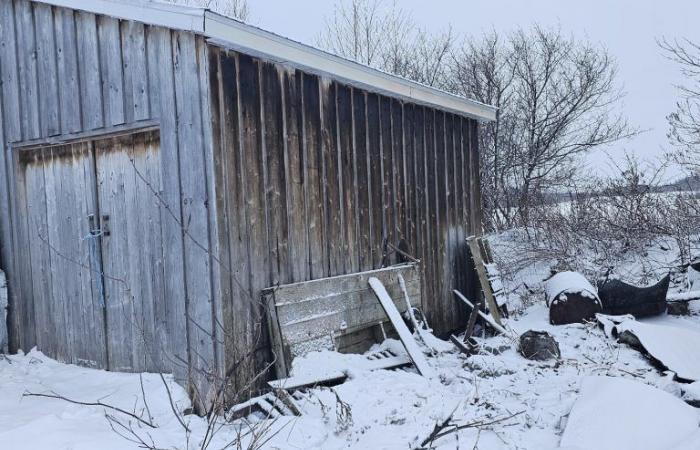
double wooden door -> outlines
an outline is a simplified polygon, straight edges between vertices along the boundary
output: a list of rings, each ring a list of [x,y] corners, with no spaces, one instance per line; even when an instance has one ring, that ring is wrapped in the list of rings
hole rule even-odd
[[[38,348],[47,354],[62,361],[119,371],[164,371],[169,364],[164,360],[165,325],[163,253],[161,188],[160,149],[158,133],[152,131],[116,137],[22,150],[21,164],[23,180],[27,241],[29,245],[26,256],[31,273],[31,286]]]

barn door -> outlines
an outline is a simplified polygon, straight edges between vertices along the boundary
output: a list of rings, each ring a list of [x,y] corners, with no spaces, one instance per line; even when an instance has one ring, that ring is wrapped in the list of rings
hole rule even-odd
[[[48,354],[64,361],[100,368],[107,367],[105,339],[104,307],[100,271],[99,239],[89,219],[97,213],[95,186],[94,162],[89,142],[31,149],[23,155],[23,169],[28,254],[24,255],[30,262],[38,347]]]
[[[107,344],[111,370],[123,371],[165,371],[173,362],[164,361],[166,336],[166,317],[164,293],[163,245],[162,241],[160,191],[161,193],[160,148],[157,131],[94,141],[97,182],[97,201],[99,206],[105,291]]]

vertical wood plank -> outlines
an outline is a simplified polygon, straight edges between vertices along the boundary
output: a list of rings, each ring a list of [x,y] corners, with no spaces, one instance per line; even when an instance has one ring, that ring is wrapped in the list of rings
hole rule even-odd
[[[366,115],[367,129],[369,179],[368,183],[370,196],[369,207],[371,221],[370,222],[370,232],[372,263],[372,269],[381,268],[383,255],[383,240],[384,236],[383,221],[382,170],[382,161],[380,123],[379,98],[376,94],[367,93],[367,111]]]
[[[19,77],[19,88],[20,100],[23,106],[20,110],[22,131],[22,138],[26,140],[37,138],[41,136],[39,112],[39,98],[37,72],[37,49],[35,35],[33,8],[33,3],[22,0],[16,0],[15,5],[17,46]]]
[[[0,75],[2,95],[2,106],[3,130],[2,150],[8,176],[6,183],[10,209],[8,214],[3,217],[8,228],[3,231],[3,258],[9,283],[8,324],[8,347],[10,351],[16,351],[21,345],[20,321],[22,314],[21,267],[21,252],[12,251],[19,246],[20,239],[16,215],[22,204],[18,200],[18,194],[16,190],[15,176],[16,166],[8,142],[16,141],[22,139],[21,120],[21,105],[19,97],[19,79],[16,40],[14,3],[9,1],[0,2],[0,56],[2,63],[0,67]]]
[[[125,107],[123,71],[123,63],[121,43],[120,23],[119,19],[106,16],[98,16],[97,25],[99,48],[99,66],[102,84],[103,112],[104,121],[106,125],[116,125],[126,123]]]
[[[410,104],[405,104],[403,110],[403,124],[402,124],[404,164],[404,200],[406,221],[405,226],[406,239],[412,253],[415,257],[418,248],[417,231],[416,194],[418,187],[416,184],[415,163],[414,130],[414,105]]]
[[[86,131],[102,127],[104,123],[104,103],[102,87],[100,49],[97,27],[97,17],[93,14],[82,12],[76,12],[77,49],[80,86],[80,96],[82,116],[82,126]]]
[[[53,136],[61,132],[59,117],[59,82],[56,52],[57,48],[55,40],[53,8],[49,5],[37,3],[34,7],[34,18],[36,30],[37,50],[36,58],[38,62],[37,66],[38,84],[40,132],[41,136]]]
[[[316,279],[327,276],[327,251],[325,229],[323,194],[323,172],[321,120],[320,112],[319,79],[313,75],[303,74],[303,111],[304,135],[303,142],[305,146],[306,192],[307,204],[306,209],[310,262],[310,279]]]
[[[391,110],[392,150],[392,180],[393,202],[392,209],[394,217],[395,237],[394,245],[398,246],[401,240],[405,240],[407,234],[405,227],[406,219],[404,181],[405,177],[404,156],[404,147],[402,127],[403,125],[403,102],[392,98]]]
[[[184,259],[183,225],[181,207],[181,195],[179,177],[179,147],[174,74],[174,64],[171,32],[165,28],[147,27],[147,46],[150,78],[149,98],[152,116],[160,119],[160,129],[162,192],[159,199],[163,246],[162,255],[165,275],[164,286],[164,296],[166,302],[155,304],[155,314],[160,319],[156,325],[156,335],[167,351],[166,359],[170,370],[180,382],[187,382],[189,358],[186,312],[186,293]]]
[[[356,185],[356,159],[354,143],[352,92],[348,87],[336,84],[336,104],[337,108],[336,125],[337,145],[339,153],[339,167],[341,183],[341,207],[340,211],[341,217],[343,242],[342,243],[342,257],[344,261],[344,273],[357,272],[359,268],[357,241]]]
[[[435,111],[435,165],[434,169],[435,195],[435,228],[436,234],[434,242],[436,255],[436,273],[434,281],[436,285],[436,299],[440,320],[436,322],[441,329],[446,329],[449,315],[447,304],[448,299],[447,282],[447,260],[446,242],[447,238],[446,207],[445,162],[446,157],[445,136],[445,113],[441,111]]]
[[[286,70],[283,74],[284,128],[285,142],[286,168],[285,175],[287,195],[286,211],[288,219],[289,270],[292,281],[302,281],[310,279],[310,268],[306,210],[306,191],[305,166],[307,162],[304,153],[304,146],[302,141],[304,133],[302,94],[303,84],[303,75],[300,71]]]
[[[369,184],[370,180],[369,171],[370,167],[370,159],[368,151],[368,145],[366,111],[366,95],[364,91],[358,90],[353,90],[353,121],[354,135],[356,186],[357,232],[356,237],[357,241],[359,270],[364,271],[370,270],[373,266],[371,236],[371,211],[370,207],[371,193]]]
[[[388,97],[380,96],[380,129],[381,141],[380,145],[381,151],[381,179],[382,217],[383,229],[382,244],[383,250],[387,255],[383,262],[385,266],[392,265],[396,261],[395,256],[384,246],[386,242],[396,246],[396,209],[394,193],[394,169],[392,133],[391,124],[392,120],[391,107],[392,100]]]
[[[429,306],[427,311],[429,323],[438,328],[442,326],[439,291],[436,282],[439,275],[437,256],[439,233],[439,227],[437,221],[437,203],[436,158],[435,132],[436,126],[435,111],[431,109],[426,109],[425,147],[426,175],[426,219],[425,236],[426,256],[425,260],[426,266],[426,288]]]
[[[423,310],[426,314],[430,307],[428,293],[429,289],[428,282],[428,253],[426,249],[427,245],[427,222],[426,218],[427,196],[427,192],[425,146],[425,111],[423,107],[419,106],[414,106],[414,122],[413,145],[415,154],[414,163],[415,181],[416,193],[415,197],[416,237],[416,255],[421,261],[421,274],[423,283],[422,296],[422,304]]]
[[[123,21],[120,25],[121,45],[123,57],[123,75],[125,107],[124,111],[125,121],[130,122],[148,119],[150,115],[148,87],[149,89],[149,74],[146,49],[145,26],[139,22],[129,21]]]
[[[208,202],[204,153],[203,120],[201,106],[201,93],[199,88],[198,45],[204,45],[192,33],[174,32],[173,39],[174,82],[175,87],[180,170],[181,206],[184,230],[185,278],[187,297],[186,303],[190,353],[191,374],[195,391],[195,402],[206,402],[210,385],[206,374],[215,371],[214,341],[215,337],[212,320],[213,306],[211,279],[211,248],[209,240]]]
[[[456,269],[455,271],[456,257],[455,252],[457,247],[456,238],[457,234],[456,229],[454,195],[454,133],[453,129],[454,121],[452,114],[446,113],[444,123],[445,154],[444,161],[445,211],[444,218],[446,227],[444,236],[445,242],[444,257],[444,276],[445,296],[443,299],[443,307],[446,312],[448,329],[452,330],[457,328],[458,321],[456,315],[456,302],[450,302],[451,298],[450,292],[457,287],[455,281]]]
[[[345,239],[343,235],[342,224],[342,173],[339,169],[338,148],[336,120],[337,115],[336,106],[336,85],[325,79],[321,79],[320,87],[322,135],[323,171],[325,206],[325,219],[327,234],[326,244],[328,249],[328,276],[338,275],[344,272],[344,259],[342,251]]]
[[[239,98],[241,145],[241,172],[243,179],[243,197],[246,210],[247,242],[247,250],[250,263],[249,277],[250,283],[250,293],[246,301],[252,302],[252,307],[247,308],[247,321],[244,335],[247,340],[247,350],[264,346],[266,342],[266,335],[258,297],[261,289],[267,286],[269,278],[269,254],[267,244],[264,174],[262,143],[261,106],[260,87],[261,83],[259,62],[246,55],[239,54]],[[241,365],[248,378],[257,371],[256,361],[249,358]]]
[[[290,279],[289,272],[288,221],[286,212],[287,200],[287,189],[285,153],[282,94],[283,96],[282,75],[274,64],[264,63],[261,67],[262,78],[261,89],[262,102],[261,117],[261,123],[263,127],[263,146],[265,177],[265,206],[267,214],[267,250],[269,254],[269,279],[266,287],[289,283]]]
[[[80,101],[81,97],[78,55],[78,46],[75,15],[71,9],[57,8],[54,15],[56,39],[56,49],[58,72],[59,97],[61,133],[75,133],[82,130],[81,122],[82,114]],[[101,103],[99,99],[95,99],[94,102]]]

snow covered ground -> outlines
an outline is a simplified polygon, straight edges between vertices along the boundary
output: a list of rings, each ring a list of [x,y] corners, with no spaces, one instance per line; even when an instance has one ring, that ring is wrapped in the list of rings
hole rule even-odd
[[[684,433],[700,422],[700,409],[689,408],[677,398],[700,394],[697,384],[679,386],[669,374],[660,373],[637,351],[608,337],[596,324],[549,325],[547,307],[540,300],[507,322],[515,336],[530,329],[548,331],[560,343],[561,360],[542,363],[526,360],[517,351],[515,340],[505,337],[478,339],[487,351],[468,358],[443,343],[440,355],[427,359],[436,375],[430,379],[418,375],[414,369],[369,372],[357,368],[349,371],[349,381],[333,388],[312,388],[298,404],[305,415],[278,419],[266,429],[264,448],[289,450],[304,449],[395,449],[418,448],[438,424],[451,417],[450,424],[466,427],[436,439],[426,447],[444,449],[514,449],[543,450],[559,448],[570,412],[583,393],[605,377],[628,380],[630,387],[608,403],[587,397],[577,408],[584,410],[594,403],[596,414],[608,421],[621,421],[621,427],[596,425],[575,413],[574,418],[585,427],[592,423],[609,433],[618,450],[636,450],[633,439],[624,439],[624,433],[638,428],[654,434],[663,444],[668,425],[629,418],[637,409],[633,402],[646,403],[639,395],[647,385],[669,393],[654,391],[673,410],[684,411],[680,431]],[[60,364],[37,352],[0,359],[0,449],[131,449],[144,448],[116,433],[106,414],[124,423],[131,423],[137,434],[162,449],[199,449],[207,427],[204,419],[186,415],[189,439],[174,414],[159,375],[117,374]],[[362,356],[319,352],[294,361],[295,376],[331,369],[361,366]],[[136,413],[157,427],[151,428],[122,413],[99,406],[83,406],[52,398],[22,397],[25,392],[59,394],[67,398],[87,402],[98,401]],[[690,317],[659,316],[642,322],[672,326],[700,332],[700,313],[696,304]],[[241,424],[224,425],[208,448],[218,450],[233,442]],[[696,426],[694,436],[673,436],[683,450],[700,449],[700,435]],[[180,412],[189,406],[185,392],[168,378],[168,384]],[[525,274],[531,285],[541,283],[549,268],[544,265]],[[388,348],[397,353],[404,352],[400,342],[389,340],[377,348]],[[568,448],[600,450],[585,446],[586,440],[578,439]]]

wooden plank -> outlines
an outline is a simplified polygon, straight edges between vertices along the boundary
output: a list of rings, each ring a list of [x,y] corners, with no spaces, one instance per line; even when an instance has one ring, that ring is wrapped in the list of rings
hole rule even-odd
[[[302,93],[303,85],[303,77],[300,71],[286,70],[283,74],[283,95],[284,109],[283,119],[285,154],[285,175],[287,196],[286,197],[286,209],[288,225],[289,265],[288,269],[292,283],[310,279],[310,268],[306,208],[306,190],[304,145],[302,141],[304,132]]]
[[[98,42],[99,40],[100,73],[102,80],[103,116],[105,125],[118,125],[126,122],[123,71],[123,63],[119,19],[106,16],[98,16],[97,20]]]
[[[372,257],[372,268],[378,268],[382,267],[384,230],[383,226],[382,169],[381,137],[380,130],[379,97],[374,94],[368,93],[366,98],[367,144],[369,176],[368,185],[370,199],[369,203],[370,223],[370,246]]]
[[[59,117],[59,82],[57,61],[53,10],[50,5],[37,3],[34,7],[34,15],[37,46],[36,50],[38,83],[40,136],[51,136],[61,133]]]
[[[357,167],[354,143],[352,89],[336,83],[336,106],[337,110],[336,123],[337,146],[339,154],[339,170],[341,185],[341,206],[340,213],[343,239],[341,249],[344,262],[344,272],[356,272],[360,270],[359,266],[357,240],[357,190],[356,171]]]
[[[278,378],[286,376],[290,373],[290,369],[287,364],[289,357],[285,353],[285,347],[280,325],[275,304],[275,291],[274,290],[264,291],[262,297],[268,313],[268,318],[267,322],[270,335],[271,348],[273,356],[273,360],[275,365],[275,371]]]
[[[424,264],[426,272],[426,285],[425,285],[427,300],[425,313],[430,324],[439,329],[443,326],[442,313],[437,282],[439,275],[437,268],[438,264],[438,245],[437,200],[436,161],[435,134],[435,110],[425,109],[425,150],[424,154],[425,160],[425,177],[426,181],[425,194],[425,218],[426,224],[424,238],[425,254]]]
[[[383,232],[382,251],[387,254],[383,258],[382,265],[387,266],[393,264],[396,260],[394,255],[389,253],[389,249],[384,247],[385,242],[397,246],[396,231],[396,213],[394,193],[394,165],[392,144],[391,113],[391,98],[380,96],[380,132],[381,138],[380,145],[381,157],[380,162],[381,170],[382,228]]]
[[[339,275],[345,272],[343,249],[345,239],[343,231],[341,213],[343,209],[342,198],[342,173],[339,167],[339,154],[337,134],[336,85],[327,80],[322,78],[320,84],[321,110],[323,169],[323,175],[325,215],[325,219],[327,234],[326,243],[328,250],[328,271],[329,276]]]
[[[435,229],[436,233],[434,242],[436,262],[436,272],[434,282],[436,286],[436,307],[439,311],[440,320],[434,323],[441,329],[450,329],[450,309],[448,305],[449,291],[448,278],[447,244],[448,232],[446,220],[446,208],[445,161],[446,157],[445,138],[445,114],[441,111],[435,111],[435,162],[434,173],[435,193]]]
[[[414,142],[414,105],[410,104],[405,104],[403,110],[402,123],[404,166],[404,182],[403,187],[404,191],[405,225],[405,235],[409,248],[409,252],[415,256],[418,248],[417,229],[418,225],[416,204],[417,202],[416,198],[418,187],[416,184],[416,169],[415,165],[416,153]]]
[[[337,384],[343,382],[347,377],[347,371],[333,371],[322,376],[302,376],[285,378],[267,382],[274,389],[295,390],[320,385]],[[411,359],[402,355],[385,358],[370,360],[367,364],[363,365],[362,370],[367,370],[371,371],[378,370],[388,370],[405,366],[411,363]]]
[[[0,65],[0,75],[2,94],[2,152],[5,159],[7,178],[6,184],[9,200],[9,214],[2,216],[8,228],[3,231],[3,258],[7,277],[10,287],[9,291],[8,320],[8,351],[16,351],[22,345],[21,341],[20,324],[21,310],[23,303],[21,285],[21,252],[15,252],[11,250],[20,245],[19,222],[16,216],[18,211],[22,207],[16,187],[16,165],[7,143],[22,140],[22,134],[20,116],[19,83],[14,8],[14,3],[9,1],[0,2],[0,57],[2,61]]]
[[[246,218],[248,254],[250,265],[249,275],[250,285],[250,297],[245,301],[252,302],[246,310],[248,322],[245,326],[245,335],[248,340],[248,349],[265,346],[267,336],[263,327],[264,323],[259,306],[255,306],[259,300],[260,291],[267,286],[269,278],[269,252],[267,244],[267,230],[265,205],[264,164],[262,145],[261,105],[262,99],[260,94],[261,82],[260,63],[247,55],[239,54],[239,85],[241,148],[241,171],[245,173],[244,178],[243,197],[246,210]],[[247,370],[242,369],[246,379],[251,379],[258,370],[255,361],[248,357],[243,365]]]
[[[145,28],[142,23],[130,21],[123,21],[120,26],[121,42],[123,61],[123,76],[125,107],[124,111],[125,121],[130,122],[144,120],[150,118],[149,91],[149,74],[147,61]]]
[[[61,133],[76,133],[82,130],[81,120],[82,116],[81,106],[80,71],[78,57],[78,46],[84,43],[78,44],[77,37],[76,23],[74,11],[63,8],[56,8],[54,14],[56,41],[56,54],[58,70],[59,99],[60,111]],[[99,99],[93,99],[94,103],[101,103]]]
[[[422,306],[424,314],[427,314],[429,309],[427,269],[426,266],[428,253],[426,249],[427,245],[427,223],[426,218],[427,196],[425,140],[425,122],[424,109],[419,106],[415,106],[414,111],[413,143],[415,157],[414,160],[415,184],[415,196],[416,246],[415,255],[423,262],[421,265],[421,272],[423,279],[423,291]]]
[[[307,219],[310,262],[310,279],[316,279],[328,276],[327,263],[327,254],[324,205],[323,198],[323,170],[321,121],[320,114],[319,80],[316,76],[303,74],[303,115],[304,133],[303,137],[305,160],[306,215]]]
[[[410,332],[404,322],[381,281],[373,277],[369,279],[369,283],[390,320],[394,328],[397,332],[404,347],[419,373],[428,378],[432,378],[434,375],[432,368],[428,364],[421,350]]]
[[[192,385],[195,391],[195,403],[205,402],[211,385],[207,374],[216,371],[213,319],[213,297],[211,281],[211,245],[209,241],[208,200],[207,192],[203,127],[199,73],[199,61],[206,62],[198,56],[205,41],[189,33],[175,32],[173,36],[174,83],[176,102],[179,157],[180,169],[181,207],[185,235],[184,242],[185,278],[187,297],[187,328],[189,336]]]
[[[369,185],[370,175],[370,156],[368,150],[368,142],[366,112],[366,92],[355,89],[353,93],[353,122],[354,138],[356,187],[356,221],[357,225],[356,244],[358,251],[358,270],[366,271],[373,267],[372,259],[371,232],[371,190]]]
[[[164,286],[164,297],[168,303],[155,303],[155,314],[162,319],[156,324],[156,333],[159,340],[167,350],[168,370],[173,372],[177,380],[182,383],[187,381],[189,370],[189,351],[187,337],[186,287],[185,282],[183,227],[179,173],[178,127],[173,62],[172,33],[166,29],[149,27],[146,32],[149,72],[149,100],[152,116],[160,121],[160,128],[162,192],[159,199],[162,230],[163,247],[162,256],[165,275]]]
[[[287,185],[285,174],[286,169],[282,97],[283,91],[281,74],[273,64],[265,63],[261,67],[262,76],[260,89],[262,106],[261,115],[263,154],[265,160],[263,166],[265,201],[267,232],[266,244],[269,255],[269,278],[266,282],[266,286],[290,283],[289,268],[288,227],[288,218],[286,213],[287,201]]]
[[[482,290],[490,312],[497,324],[502,325],[501,321],[500,312],[491,288],[484,265],[481,254],[481,250],[478,243],[478,238],[471,236],[467,240]]]
[[[246,361],[241,366],[239,363],[249,351],[249,347],[254,338],[249,332],[249,321],[255,313],[250,310],[255,308],[250,291],[250,265],[248,245],[247,213],[245,191],[247,183],[247,175],[244,164],[245,155],[242,142],[241,117],[241,107],[239,95],[238,61],[235,53],[220,53],[220,83],[221,147],[223,165],[223,182],[224,186],[226,229],[228,234],[226,241],[229,247],[229,263],[230,271],[227,275],[231,283],[231,299],[223,302],[224,328],[225,364],[226,370],[232,370],[232,380],[237,390],[245,386],[246,378],[251,376],[254,367]]]
[[[444,124],[444,181],[444,206],[443,217],[445,230],[443,236],[444,242],[443,255],[444,267],[443,284],[446,294],[442,307],[446,310],[447,328],[454,329],[464,324],[458,315],[455,302],[448,300],[450,290],[457,288],[455,276],[456,272],[456,257],[455,253],[457,244],[456,237],[456,229],[454,195],[454,145],[453,116],[445,113]]]
[[[401,101],[392,98],[391,106],[392,160],[392,172],[391,187],[393,194],[392,209],[392,213],[394,217],[394,225],[395,233],[393,245],[398,246],[402,240],[406,243],[406,216],[404,183],[405,177],[404,159],[403,124],[403,105]],[[398,254],[393,256],[398,259]]]
[[[20,111],[22,130],[22,138],[26,140],[41,137],[40,111],[37,72],[37,49],[35,35],[33,8],[33,3],[22,0],[16,0],[15,5],[17,49],[19,76],[19,90],[22,107]]]
[[[87,130],[99,128],[105,124],[104,115],[104,104],[101,75],[100,45],[97,28],[97,19],[95,15],[79,11],[75,13],[76,20],[77,44],[82,122],[83,129]]]

